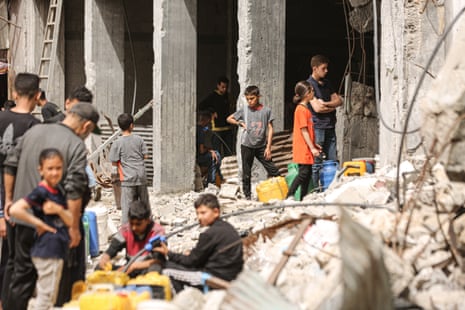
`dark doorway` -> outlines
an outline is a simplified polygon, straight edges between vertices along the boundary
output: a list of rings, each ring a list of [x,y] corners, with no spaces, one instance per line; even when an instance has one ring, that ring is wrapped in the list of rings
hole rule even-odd
[[[198,2],[197,36],[198,40],[197,65],[197,101],[198,103],[215,89],[217,78],[221,76],[225,76],[230,80],[229,91],[234,101],[237,97],[239,93],[239,88],[237,72],[237,47],[238,33],[237,10],[237,0],[203,0]]]
[[[124,85],[124,112],[135,113],[153,98],[153,65],[154,61],[153,48],[153,1],[133,0],[122,0],[125,22],[124,70],[125,74]],[[146,112],[137,122],[137,124],[144,125],[152,125],[152,113]]]
[[[77,86],[85,85],[86,79],[85,73],[84,52],[84,0],[75,0],[64,3],[64,17],[63,22],[65,34],[65,85],[65,97],[68,96]],[[61,108],[65,108],[63,106],[64,99],[62,102],[56,102]]]
[[[311,57],[316,54],[326,55],[330,60],[328,77],[332,82],[337,91],[342,95],[344,90],[343,83],[345,74],[350,71],[352,79],[373,86],[373,68],[372,64],[373,54],[372,32],[361,35],[350,27],[347,30],[346,18],[347,12],[351,9],[347,0],[304,1],[294,0],[287,0],[286,5],[286,35],[285,100],[286,104],[285,113],[285,129],[292,128],[294,106],[292,100],[294,93],[294,86],[297,81],[307,79],[311,73],[310,62]]]

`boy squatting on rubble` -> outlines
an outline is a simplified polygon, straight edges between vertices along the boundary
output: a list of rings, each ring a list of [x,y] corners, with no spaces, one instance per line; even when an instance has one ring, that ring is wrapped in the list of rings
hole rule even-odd
[[[192,286],[202,289],[201,272],[206,272],[211,275],[227,281],[234,280],[242,270],[243,266],[243,254],[242,243],[239,235],[232,225],[220,219],[220,206],[217,197],[212,194],[208,193],[200,196],[194,203],[198,220],[201,226],[209,228],[200,234],[198,242],[189,254],[182,254],[171,252],[165,243],[161,243],[161,246],[153,249],[155,251],[163,254],[167,259],[163,274],[169,276],[173,287],[176,292],[181,291],[185,286]]]
[[[108,270],[110,266],[112,270],[122,269],[122,266],[111,265],[111,259],[115,257],[119,251],[126,249],[126,259],[128,261],[138,253],[147,243],[152,237],[165,235],[165,231],[163,227],[152,219],[151,214],[151,210],[141,201],[132,201],[128,212],[129,222],[122,225],[117,234],[111,239],[109,247],[101,256],[96,269]],[[130,265],[126,273],[133,277],[151,271],[160,271],[164,258],[158,253],[150,253],[142,256]]]

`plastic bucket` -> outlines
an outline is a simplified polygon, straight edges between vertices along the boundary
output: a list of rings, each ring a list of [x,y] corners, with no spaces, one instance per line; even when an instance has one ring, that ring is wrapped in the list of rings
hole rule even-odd
[[[324,161],[322,165],[322,169],[320,171],[320,184],[321,182],[322,191],[325,191],[329,186],[333,180],[336,174],[338,168],[338,164],[336,161],[330,160],[328,161]]]
[[[98,229],[98,233],[99,247],[100,251],[104,251],[107,249],[108,245],[108,209],[105,207],[94,206],[94,207],[89,208],[85,209],[94,212],[96,216],[96,221]]]
[[[89,228],[89,252],[91,256],[91,257],[95,257],[99,255],[99,238],[98,231],[97,220],[95,212],[94,212],[90,210],[86,210],[84,214],[84,215],[87,219]]]
[[[285,178],[287,184],[289,189],[291,187],[292,183],[297,176],[298,174],[298,164],[294,163],[290,163],[289,165],[288,163],[288,172]],[[301,186],[299,186],[294,195],[294,197],[296,201],[300,201],[301,191]],[[313,183],[311,179],[308,188],[307,193],[311,193],[313,189]]]

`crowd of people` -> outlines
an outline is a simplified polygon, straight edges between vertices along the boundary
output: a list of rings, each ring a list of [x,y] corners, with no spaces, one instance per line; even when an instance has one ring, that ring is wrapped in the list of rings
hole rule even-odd
[[[85,280],[86,268],[85,243],[82,216],[91,196],[89,185],[94,178],[87,162],[87,151],[84,141],[91,133],[100,134],[98,124],[99,114],[92,103],[93,95],[84,85],[73,90],[64,103],[63,111],[55,104],[48,101],[44,91],[39,88],[39,76],[29,73],[18,73],[14,82],[14,100],[0,112],[0,233],[1,246],[0,277],[1,304],[4,309],[27,309],[28,303],[36,290],[35,309],[49,309],[54,306],[61,306],[70,299],[73,282]],[[262,164],[270,176],[279,176],[280,172],[272,160],[273,114],[270,108],[262,103],[259,87],[252,85],[247,87],[243,93],[248,104],[236,110],[227,91],[229,80],[220,76],[214,91],[199,106],[196,136],[197,145],[196,162],[207,170],[206,184],[222,179],[221,164],[222,157],[234,154],[234,137],[237,129],[242,161],[242,191],[246,199],[251,199],[251,168],[255,158]],[[225,280],[233,280],[243,268],[241,238],[232,226],[220,219],[220,205],[215,194],[202,194],[194,203],[200,225],[209,228],[200,235],[197,245],[187,253],[174,253],[163,243],[131,264],[125,272],[135,275],[155,270],[170,276],[175,291],[181,290],[185,285],[200,287],[197,271],[204,271]],[[122,269],[110,261],[125,248],[128,261],[135,256],[152,237],[165,234],[163,227],[153,221],[148,193],[144,161],[150,155],[143,139],[133,133],[135,120],[129,113],[123,113],[117,118],[122,134],[112,145],[108,156],[113,166],[113,177],[121,182],[122,226],[112,239],[109,247],[101,256],[97,267],[103,269]],[[317,184],[323,156],[331,160],[336,160],[335,109],[343,103],[327,78],[329,59],[317,54],[311,60],[312,73],[307,81],[299,81],[295,87],[295,105],[293,136],[293,161],[299,165],[298,174],[290,186],[288,198],[293,197],[297,189],[301,187],[301,200],[306,194],[309,183],[313,180]],[[43,123],[31,114],[38,104],[41,108]]]

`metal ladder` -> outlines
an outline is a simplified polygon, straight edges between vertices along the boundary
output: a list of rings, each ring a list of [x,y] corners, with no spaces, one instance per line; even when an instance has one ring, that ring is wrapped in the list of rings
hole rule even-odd
[[[50,81],[53,74],[53,70],[56,62],[57,46],[60,29],[61,18],[62,12],[63,0],[50,0],[50,4],[44,33],[44,37],[40,61],[38,73],[40,81],[40,86],[48,95],[50,88]]]

